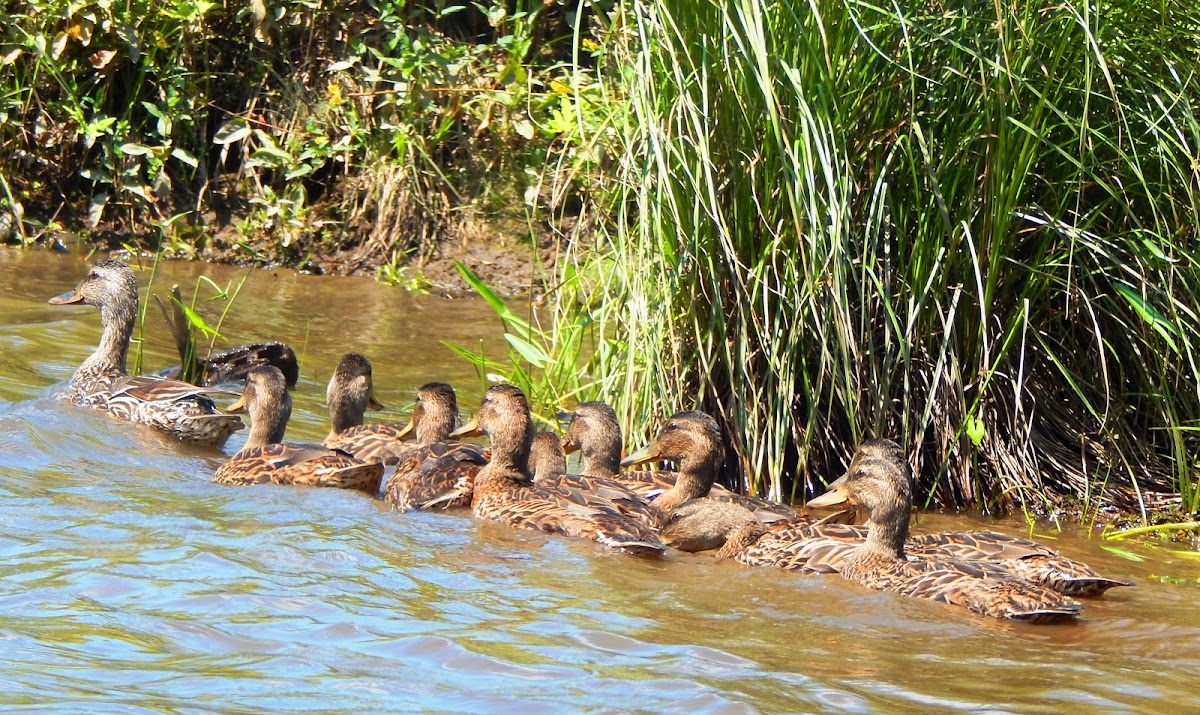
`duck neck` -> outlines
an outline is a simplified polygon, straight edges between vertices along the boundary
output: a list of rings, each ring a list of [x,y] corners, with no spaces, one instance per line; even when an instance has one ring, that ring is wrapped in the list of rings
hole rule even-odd
[[[251,412],[251,427],[247,441],[243,449],[264,447],[270,444],[277,444],[283,441],[292,406],[290,395],[285,391],[281,397],[268,401],[256,401]]]
[[[418,444],[425,446],[446,441],[457,425],[458,413],[458,407],[430,402],[424,405],[422,413],[414,428]]]
[[[618,474],[620,469],[619,465],[621,458],[621,439],[619,434],[602,434],[592,443],[580,445],[581,461],[581,473],[586,476],[601,477],[612,477]]]
[[[732,558],[736,556],[757,543],[766,531],[766,527],[755,519],[735,529],[730,533],[725,543],[714,555],[719,559]]]
[[[667,513],[689,500],[707,496],[716,479],[716,459],[710,449],[686,455],[679,460],[679,468],[674,486],[665,491],[654,499],[653,503],[660,511]]]
[[[365,406],[354,404],[354,399],[343,395],[330,402],[329,408],[331,427],[331,436],[337,435],[353,427],[360,426],[364,423]]]
[[[127,352],[136,321],[136,293],[131,301],[124,298],[104,303],[99,306],[101,317],[102,333],[97,349],[78,368],[76,375],[93,375],[109,373],[126,374],[126,364]]]
[[[534,433],[532,423],[527,415],[521,415],[511,423],[489,431],[492,455],[487,467],[495,467],[495,471],[503,471],[507,473],[518,473],[529,479],[529,457]]]
[[[885,507],[873,509],[870,517],[867,537],[864,544],[855,552],[855,561],[863,562],[867,559],[895,561],[903,561],[906,557],[904,546],[907,537],[910,518],[910,505],[901,503],[891,503]]]

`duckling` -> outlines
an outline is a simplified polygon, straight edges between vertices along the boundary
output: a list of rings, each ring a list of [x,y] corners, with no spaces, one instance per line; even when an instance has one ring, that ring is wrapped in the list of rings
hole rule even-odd
[[[854,469],[832,484],[825,494],[809,502],[809,506],[832,506],[850,502],[863,507],[871,514],[867,537],[838,567],[842,577],[872,588],[964,606],[982,615],[1037,623],[1061,622],[1075,618],[1083,606],[1077,601],[1038,584],[1018,578],[995,575],[987,563],[956,560],[908,560],[905,549],[912,502],[909,474],[893,459],[871,456],[853,461]],[[871,444],[868,449],[887,446]]]
[[[231,434],[244,426],[239,416],[220,413],[209,395],[214,391],[183,382],[148,376],[127,376],[126,358],[137,315],[138,297],[136,278],[126,264],[114,259],[97,262],[76,288],[48,300],[53,305],[84,304],[98,306],[101,316],[102,333],[98,348],[76,370],[63,396],[77,405],[103,410],[120,419],[147,425],[185,441],[216,446],[222,445]]]
[[[652,529],[624,515],[614,507],[597,503],[595,495],[586,496],[569,489],[535,483],[529,472],[529,455],[533,437],[533,428],[525,395],[513,385],[496,385],[487,390],[480,408],[471,422],[454,432],[451,437],[483,432],[491,439],[492,459],[474,478],[471,501],[473,512],[479,518],[502,522],[518,528],[532,529],[589,539],[642,556],[658,556],[666,549]]]
[[[213,481],[220,484],[239,485],[263,483],[356,489],[374,495],[378,490],[384,469],[383,464],[367,464],[342,451],[317,445],[291,445],[282,443],[291,410],[291,401],[283,374],[273,366],[262,366],[249,371],[242,397],[230,407],[230,411],[249,412],[253,424],[246,445],[215,471]]]
[[[348,353],[340,359],[327,386],[326,397],[330,415],[331,431],[322,443],[325,447],[346,451],[361,461],[395,465],[417,447],[416,443],[404,440],[411,432],[411,427],[389,424],[364,424],[365,409],[381,410],[385,407],[374,397],[372,371],[370,361],[359,353]]]
[[[470,490],[475,476],[489,459],[484,447],[471,443],[449,440],[459,418],[456,395],[451,385],[440,382],[431,382],[419,387],[409,424],[404,428],[404,433],[413,432],[416,436],[416,447],[402,454],[395,471],[388,480],[384,492],[384,501],[397,510],[425,508],[427,504],[438,503],[444,507],[469,507],[471,500]]]

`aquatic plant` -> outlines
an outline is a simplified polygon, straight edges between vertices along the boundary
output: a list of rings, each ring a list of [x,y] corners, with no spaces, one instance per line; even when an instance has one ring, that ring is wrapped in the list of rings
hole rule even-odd
[[[585,103],[597,93],[588,57],[577,57],[580,40],[602,30],[591,7],[567,8],[533,1],[417,4],[396,0],[341,3],[253,2],[227,6],[205,0],[80,0],[28,0],[8,5],[7,21],[0,26],[0,202],[23,206],[22,218],[34,234],[66,202],[89,222],[137,231],[145,222],[184,213],[194,227],[228,214],[241,235],[216,237],[194,229],[174,246],[191,255],[200,245],[259,260],[304,264],[314,245],[326,254],[342,251],[353,262],[393,265],[412,253],[423,255],[473,213],[503,212],[524,221],[524,206],[562,205],[588,178],[579,168],[595,156],[578,150],[575,138],[586,127],[563,109]]]
[[[1195,64],[1200,52],[1200,9],[1171,0],[1148,12],[1133,3],[867,4],[852,0],[713,3],[666,1],[623,6],[617,20],[628,36],[621,48],[630,103],[615,216],[601,242],[566,255],[565,268],[592,276],[593,301],[563,304],[561,321],[587,312],[607,339],[592,361],[599,396],[615,402],[627,425],[649,425],[676,409],[699,407],[720,416],[737,451],[727,476],[774,497],[801,496],[841,473],[854,444],[873,435],[901,440],[917,462],[922,498],[947,505],[1048,510],[1066,504],[1093,515],[1102,503],[1137,509],[1200,507],[1193,429],[1200,418],[1200,273],[1197,268],[1200,121]]]

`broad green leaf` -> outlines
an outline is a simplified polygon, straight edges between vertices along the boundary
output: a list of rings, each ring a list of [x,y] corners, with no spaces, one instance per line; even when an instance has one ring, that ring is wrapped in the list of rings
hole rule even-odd
[[[226,145],[235,143],[249,136],[251,130],[246,120],[239,117],[235,117],[224,123],[217,131],[213,138],[213,143],[219,145]]]
[[[522,357],[535,367],[541,369],[549,365],[551,361],[548,355],[539,347],[517,336],[510,333],[505,333],[504,338]]]
[[[197,158],[187,151],[181,148],[174,148],[170,153],[171,156],[193,168],[198,168],[198,162]]]
[[[205,322],[202,317],[185,304],[177,299],[172,295],[171,300],[182,309],[190,324],[195,328],[199,330],[207,337],[211,337],[222,338],[219,333]]]

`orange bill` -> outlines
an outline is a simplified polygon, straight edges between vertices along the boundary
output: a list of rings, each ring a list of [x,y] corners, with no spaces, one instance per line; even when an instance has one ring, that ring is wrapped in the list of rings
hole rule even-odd
[[[829,485],[825,493],[807,502],[807,507],[830,507],[848,503],[850,502],[848,490],[845,488],[846,478],[847,477],[843,476]]]
[[[77,290],[73,289],[50,299],[47,303],[57,305],[73,304],[83,302],[84,298]]]
[[[656,442],[641,449],[626,457],[620,462],[620,466],[626,467],[662,459],[662,457]]]
[[[571,439],[569,435],[563,435],[560,439],[561,445],[565,454],[570,454],[579,450],[579,445]]]
[[[482,431],[480,430],[476,419],[472,418],[471,420],[457,429],[450,433],[450,437],[457,437],[478,436],[482,434]]]

